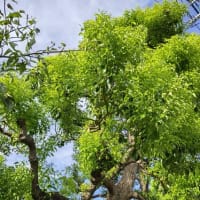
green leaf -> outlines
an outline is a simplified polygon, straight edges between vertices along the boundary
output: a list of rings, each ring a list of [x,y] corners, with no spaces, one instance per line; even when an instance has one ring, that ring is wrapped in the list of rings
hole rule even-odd
[[[9,42],[9,44],[14,51],[17,45],[15,42]]]
[[[22,17],[21,14],[21,12],[11,12],[13,13],[8,13],[10,14],[6,17],[11,18],[18,18]]]
[[[12,8],[11,4],[8,3],[7,5],[7,9],[8,8],[11,10],[13,10],[13,6]]]

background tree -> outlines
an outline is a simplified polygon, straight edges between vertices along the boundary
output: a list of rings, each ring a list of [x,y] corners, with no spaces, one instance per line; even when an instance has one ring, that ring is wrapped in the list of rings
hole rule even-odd
[[[36,20],[28,15],[26,14],[24,10],[16,10],[15,8],[17,1],[15,0],[2,0],[0,3],[1,8],[0,13],[0,52],[1,70],[17,70],[22,73],[28,68],[32,67],[45,54],[62,52],[65,46],[63,43],[59,48],[55,48],[55,44],[53,43],[45,49],[41,50],[33,51],[34,44],[36,43],[36,36],[40,31],[36,26]]]
[[[36,66],[21,75],[17,72],[3,72],[0,78],[0,85],[1,141],[6,141],[6,145],[2,149],[6,152],[11,144],[29,157],[31,176],[31,187],[30,191],[34,200],[79,198],[75,195],[80,194],[82,199],[87,200],[99,197],[104,197],[109,200],[150,199],[199,199],[199,167],[200,136],[199,103],[200,90],[199,73],[200,59],[199,35],[186,33],[183,18],[186,12],[186,7],[176,1],[165,1],[161,4],[155,4],[153,8],[141,9],[127,11],[120,17],[113,18],[105,13],[98,13],[94,20],[85,21],[81,34],[83,38],[79,46],[79,51],[71,52],[43,59]],[[45,174],[45,159],[61,145],[73,140],[75,144],[75,157],[77,164],[69,171],[54,184],[54,180],[51,169]],[[60,128],[54,132],[50,127],[55,124]],[[51,184],[57,186],[52,191]],[[60,189],[60,194],[54,191]],[[29,181],[29,174],[25,180]],[[11,139],[10,144],[6,137]],[[50,183],[50,187],[44,183]]]
[[[52,144],[53,139],[50,134],[47,136],[40,133],[47,133],[48,128],[49,126],[47,113],[45,112],[41,103],[37,102],[37,97],[26,74],[36,62],[38,62],[44,54],[53,53],[58,53],[63,51],[64,45],[56,50],[54,44],[48,47],[44,50],[33,51],[32,48],[36,41],[35,37],[39,30],[35,25],[36,23],[35,19],[31,18],[22,10],[16,10],[14,5],[18,2],[14,0],[4,0],[0,2],[1,9],[0,12],[0,130],[1,134],[0,139],[0,151],[6,155],[13,150],[24,153],[24,155],[29,157],[30,169],[24,166],[7,167],[2,161],[1,164],[2,170],[1,177],[1,198],[8,199],[68,199],[53,191],[49,192],[39,186],[39,184],[47,186],[44,179],[40,184],[38,175],[39,171],[42,172],[42,167],[38,164],[39,160],[41,164],[54,148]],[[50,142],[46,146],[46,148],[40,148],[45,145],[38,140],[43,140]],[[18,185],[19,177],[22,182]],[[3,181],[8,184],[3,186]]]

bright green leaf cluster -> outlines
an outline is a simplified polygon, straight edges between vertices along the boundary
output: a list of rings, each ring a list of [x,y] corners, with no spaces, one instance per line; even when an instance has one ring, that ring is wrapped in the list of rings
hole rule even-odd
[[[161,43],[165,42],[166,39],[169,38],[174,35],[182,33],[184,29],[183,18],[186,12],[186,8],[184,4],[180,4],[178,1],[172,0],[174,1],[165,1],[161,4],[155,4],[153,8],[148,8],[144,10],[140,9],[125,12],[125,19],[122,19],[123,22],[129,25],[134,26],[143,25],[147,27],[148,33],[147,42],[150,47],[154,47]]]
[[[120,162],[124,148],[124,145],[119,143],[119,134],[117,133],[108,132],[108,130],[103,130],[105,131],[100,131],[94,132],[84,131],[84,133],[80,136],[78,144],[79,146],[78,160],[80,163],[80,167],[84,174],[89,175],[93,171],[98,170],[106,172],[112,168],[116,163]]]
[[[6,126],[8,123],[10,127],[17,131],[17,121],[22,119],[26,121],[27,128],[30,134],[35,133],[42,132],[42,130],[47,128],[47,123],[46,118],[44,112],[44,110],[38,102],[34,95],[34,93],[31,88],[31,83],[26,80],[26,77],[22,78],[17,77],[15,74],[6,74],[8,75],[1,76],[0,79],[0,86],[1,84],[0,93],[1,102],[0,105],[0,112],[2,116],[2,121],[4,121]]]

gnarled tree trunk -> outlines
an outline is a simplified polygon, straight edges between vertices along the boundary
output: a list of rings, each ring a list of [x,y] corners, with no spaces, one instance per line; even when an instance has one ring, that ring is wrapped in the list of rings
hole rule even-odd
[[[129,164],[124,168],[121,180],[116,184],[114,185],[113,186],[112,194],[110,191],[107,199],[110,200],[128,200],[132,198],[136,198],[139,199],[144,200],[144,198],[136,192],[133,191],[134,183],[135,182],[138,170],[138,164],[134,162]]]

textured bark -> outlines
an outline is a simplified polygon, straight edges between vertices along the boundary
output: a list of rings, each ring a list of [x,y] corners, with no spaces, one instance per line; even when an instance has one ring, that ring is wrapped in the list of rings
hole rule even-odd
[[[138,162],[131,160],[130,159],[131,155],[134,150],[135,143],[135,139],[133,135],[129,133],[128,136],[128,141],[130,145],[130,147],[126,153],[124,155],[121,163],[123,163],[116,166],[117,170],[118,168],[117,173],[122,172],[122,176],[120,181],[116,184],[106,184],[104,181],[104,186],[107,187],[108,191],[107,200],[128,200],[132,198],[138,199],[140,200],[144,200],[144,198],[138,193],[133,191],[133,189],[134,183],[137,178],[137,174],[139,171],[140,165]]]
[[[122,177],[118,184],[114,185],[112,192],[112,193],[109,192],[108,196],[108,200],[128,200],[132,198],[134,193],[133,192],[133,185],[136,178],[136,174],[138,169],[138,164],[136,163],[131,163],[126,166],[125,167],[123,171]],[[135,194],[136,196],[136,193]]]

